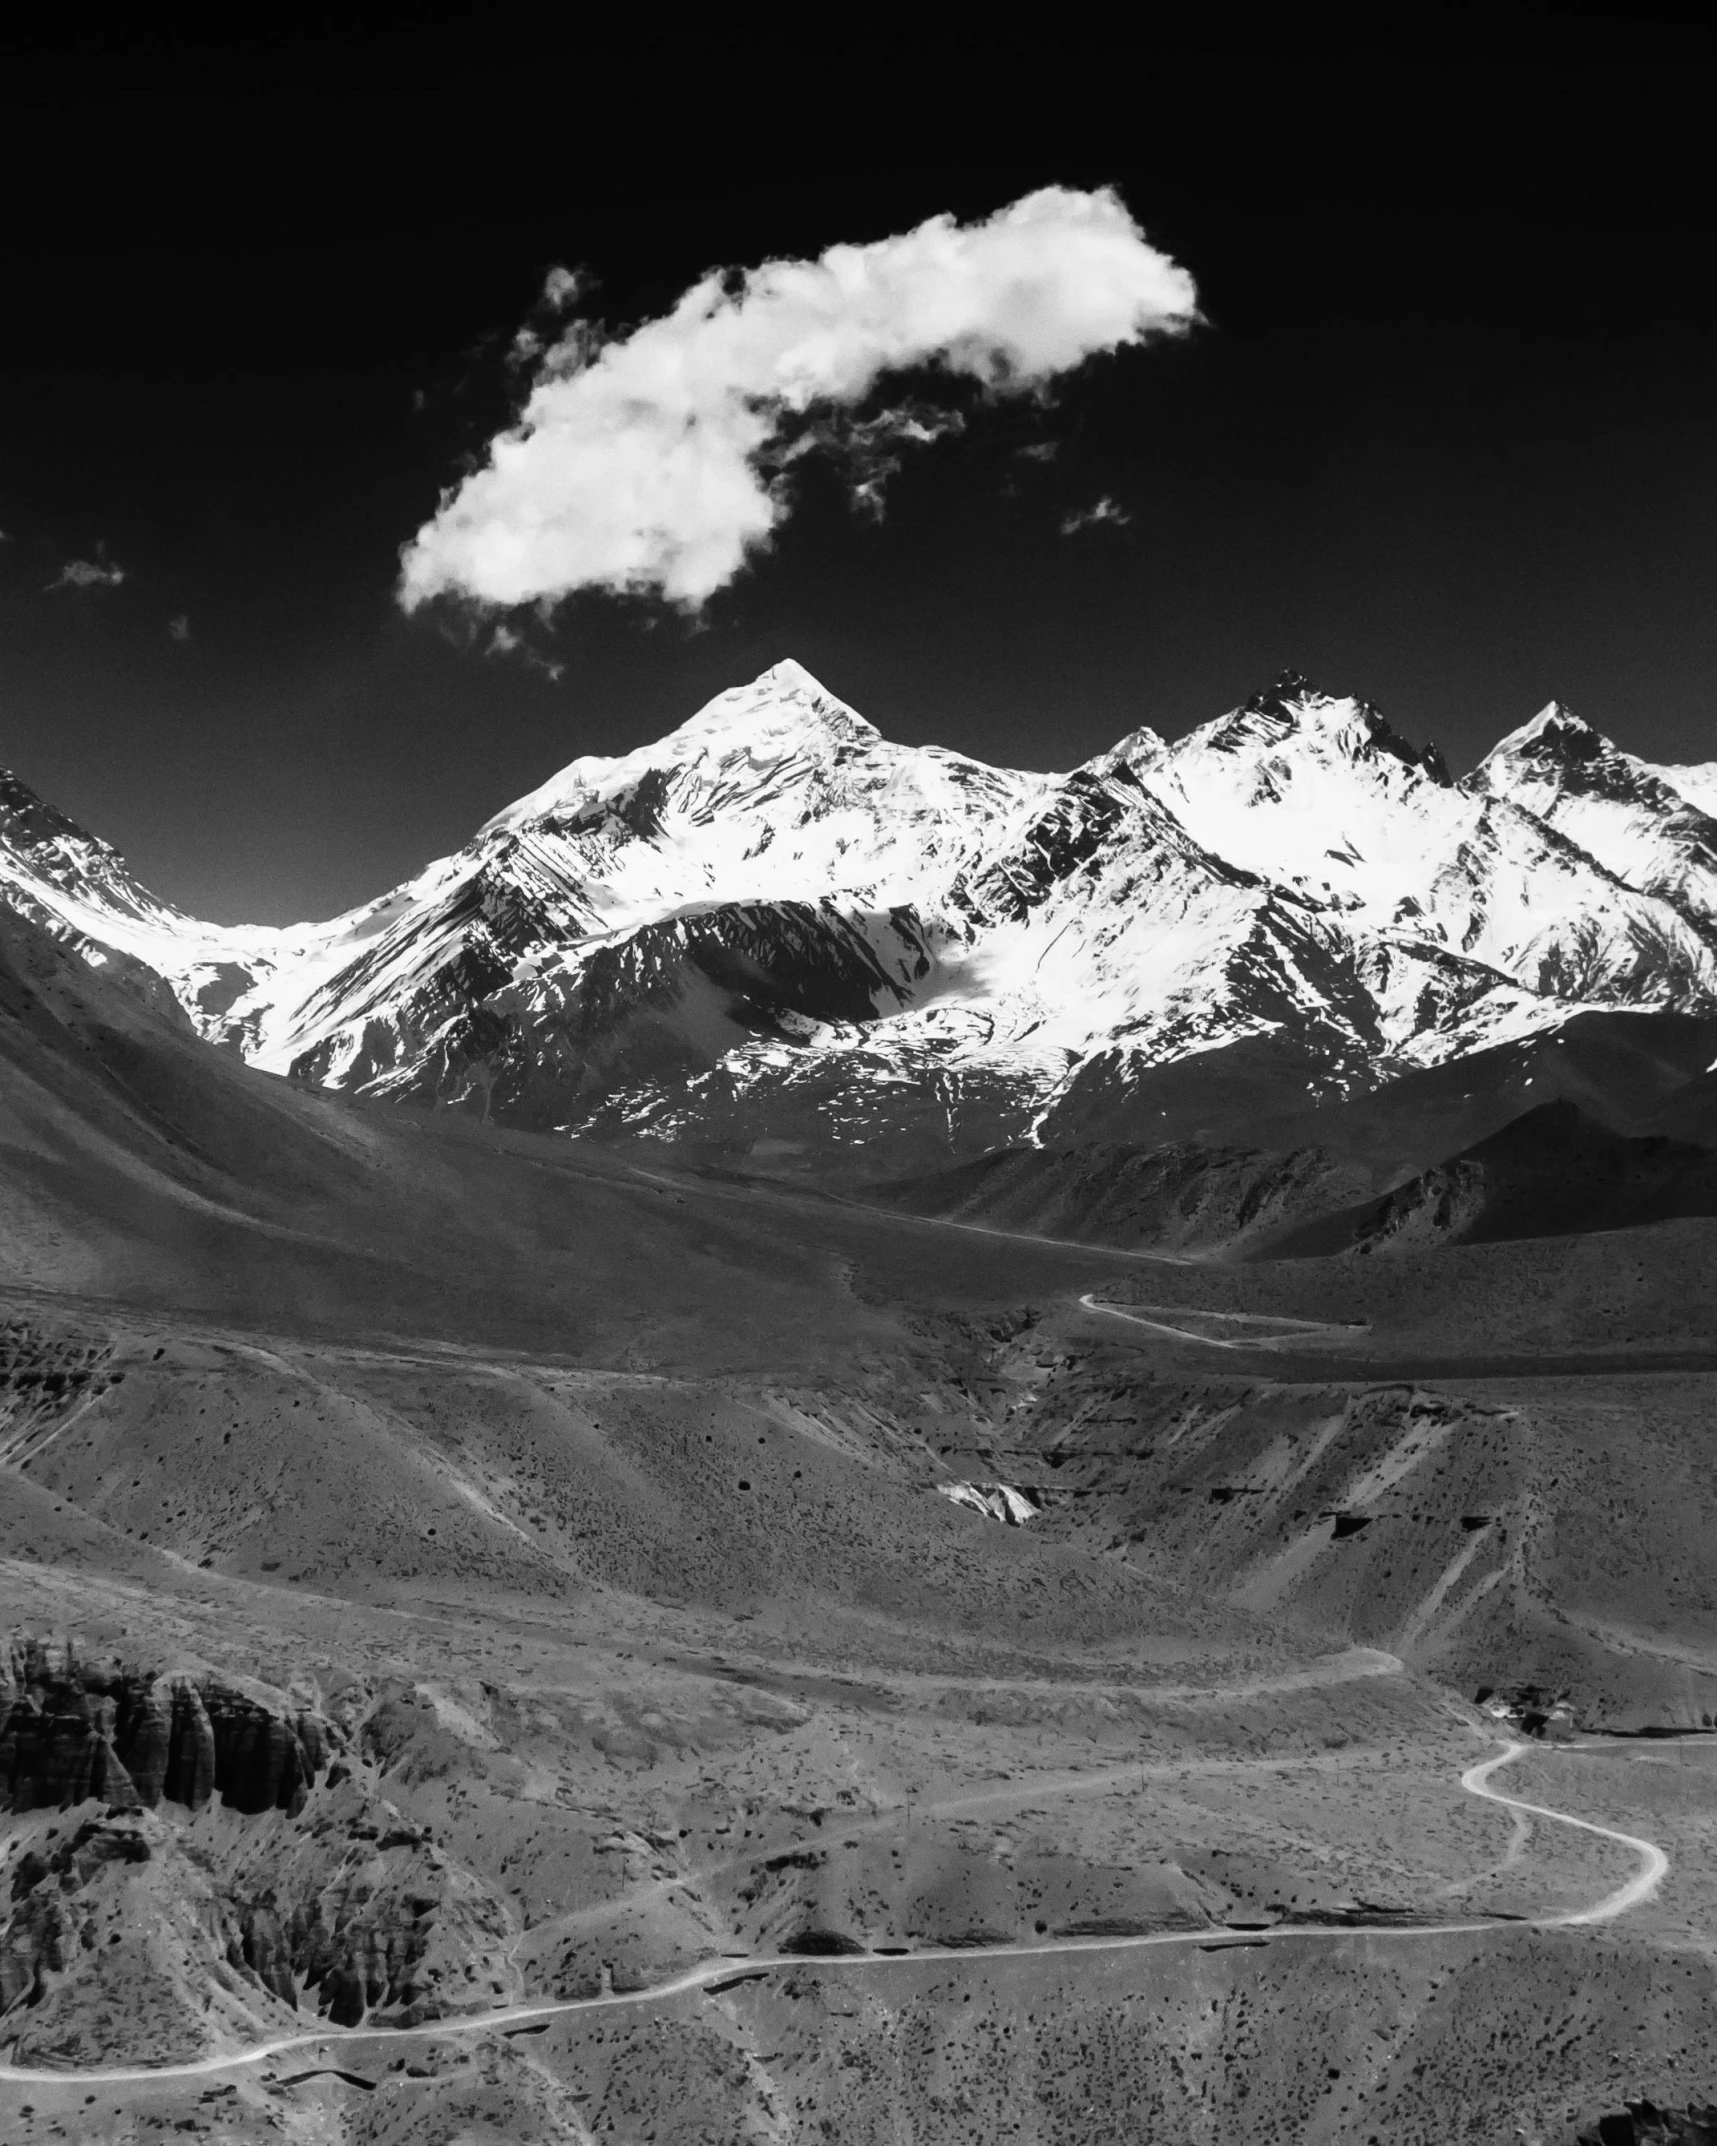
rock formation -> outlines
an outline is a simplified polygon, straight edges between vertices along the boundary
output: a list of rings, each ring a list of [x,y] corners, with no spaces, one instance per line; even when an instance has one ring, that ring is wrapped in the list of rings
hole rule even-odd
[[[350,2026],[375,2015],[410,2023],[497,1992],[512,1927],[504,1901],[378,1794],[368,1766],[347,1752],[344,1730],[261,1686],[242,1690],[214,1675],[165,1674],[80,1658],[73,1646],[22,1640],[0,1658],[0,1805],[22,1818],[85,1804],[70,1825],[20,1825],[0,1882],[0,2014],[29,2013],[28,2043],[52,2047],[52,2027],[76,1987],[140,1976],[255,1993]],[[238,1815],[280,1814],[291,1823],[186,1836],[191,1814],[215,1798]]]
[[[27,1641],[13,1647],[0,1668],[0,1807],[22,1811],[99,1799],[114,1808],[157,1807],[164,1799],[196,1810],[216,1795],[238,1812],[297,1811],[339,1736],[318,1714],[238,1689],[211,1675],[167,1674],[79,1660],[73,1650]]]

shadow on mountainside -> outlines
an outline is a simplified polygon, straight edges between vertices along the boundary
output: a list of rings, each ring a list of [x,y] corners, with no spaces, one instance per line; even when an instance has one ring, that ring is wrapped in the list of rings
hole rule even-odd
[[[150,1011],[26,921],[0,909],[0,1278],[25,1289],[80,1293],[296,1331],[410,1334],[487,1347],[547,1349],[642,1365],[822,1364],[902,1343],[901,1316],[929,1307],[1006,1306],[1101,1276],[1111,1260],[996,1238],[950,1263],[940,1242],[913,1224],[800,1192],[684,1173],[658,1148],[643,1156],[493,1128],[473,1114],[354,1101],[253,1071]]]
[[[1571,1101],[1542,1103],[1496,1133],[1376,1200],[1287,1230],[1270,1242],[1269,1257],[1287,1258],[1345,1251],[1368,1255],[1415,1247],[1619,1230],[1672,1220],[1717,1215],[1717,1151],[1663,1136],[1628,1137],[1594,1121]]]

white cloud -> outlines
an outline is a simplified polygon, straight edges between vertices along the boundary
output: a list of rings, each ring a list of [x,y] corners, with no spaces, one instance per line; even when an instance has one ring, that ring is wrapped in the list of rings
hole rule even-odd
[[[1132,520],[1132,514],[1106,494],[1089,507],[1075,510],[1064,517],[1060,524],[1060,533],[1066,537],[1090,527],[1108,524],[1124,526]]]
[[[181,614],[173,617],[169,620],[167,629],[170,639],[179,644],[187,644],[191,638],[191,627],[188,615]]]
[[[118,587],[126,578],[125,569],[102,558],[95,560],[74,559],[64,564],[58,577],[48,586],[52,590],[63,588],[85,589]]]
[[[974,225],[939,216],[906,234],[864,245],[834,245],[817,261],[777,260],[737,275],[711,273],[686,292],[669,313],[605,344],[581,321],[543,351],[518,424],[492,441],[487,462],[451,491],[402,554],[401,601],[408,610],[446,593],[492,608],[551,603],[583,588],[652,593],[693,611],[738,573],[788,510],[780,468],[797,453],[795,420],[825,412],[807,439],[822,445],[885,376],[936,365],[999,394],[1037,392],[1090,356],[1190,327],[1197,314],[1192,276],[1147,241],[1115,192],[1044,188]],[[864,468],[854,475],[861,502],[874,506],[894,448],[938,429],[907,404],[895,425],[875,418],[861,426]],[[544,298],[565,302],[575,281],[558,270]]]

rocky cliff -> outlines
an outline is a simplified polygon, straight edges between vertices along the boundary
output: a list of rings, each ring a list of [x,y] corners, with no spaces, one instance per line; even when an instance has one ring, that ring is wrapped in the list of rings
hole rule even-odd
[[[339,1733],[313,1712],[240,1689],[210,1675],[154,1674],[116,1663],[84,1661],[72,1650],[29,1640],[14,1645],[0,1667],[0,1806],[15,1811],[62,1807],[97,1798],[113,1809],[156,1808],[164,1800],[196,1810],[218,1795],[228,1807],[248,1815],[274,1809],[297,1813]]]
[[[378,1792],[376,1772],[337,1721],[278,1692],[200,1672],[164,1673],[80,1656],[73,1645],[19,1638],[0,1659],[0,1797],[13,1816],[0,1869],[0,2036],[29,2061],[108,2062],[149,2032],[169,2031],[188,2055],[223,2021],[249,2035],[279,2010],[315,2012],[342,2026],[377,2017],[403,2024],[492,2000],[506,1985],[505,1949],[513,1927],[504,1901]]]

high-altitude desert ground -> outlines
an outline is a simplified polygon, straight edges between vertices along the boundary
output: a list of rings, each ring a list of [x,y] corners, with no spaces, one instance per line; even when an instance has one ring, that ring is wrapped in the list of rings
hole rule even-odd
[[[31,920],[0,908],[0,1804],[0,2140],[299,2140],[306,2146],[729,2146],[1526,2141],[1558,2146],[1629,2098],[1682,2106],[1717,2093],[1717,1476],[1705,1016],[1598,1010],[1335,1103],[1246,1043],[1137,1092],[1162,1121],[1156,1146],[1078,1143],[827,1177],[661,1139],[572,1137],[257,1070]]]

